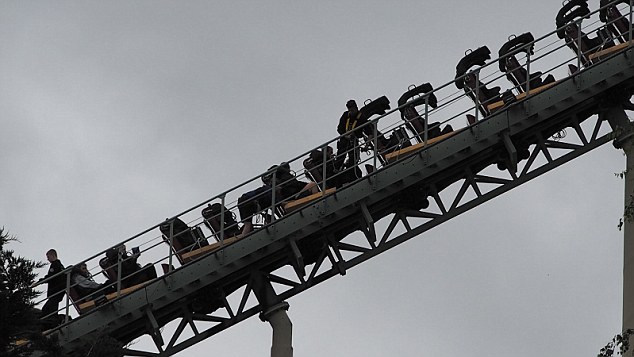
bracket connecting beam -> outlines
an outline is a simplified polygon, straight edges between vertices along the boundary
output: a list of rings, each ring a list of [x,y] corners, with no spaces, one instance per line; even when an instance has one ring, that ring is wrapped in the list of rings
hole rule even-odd
[[[511,139],[508,131],[505,131],[502,136],[502,140],[507,151],[508,155],[509,162],[508,166],[508,170],[513,173],[517,173],[517,169],[518,155],[517,150]]]

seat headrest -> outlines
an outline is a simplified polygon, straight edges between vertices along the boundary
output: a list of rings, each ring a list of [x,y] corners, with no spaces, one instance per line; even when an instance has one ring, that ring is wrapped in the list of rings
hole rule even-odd
[[[471,52],[466,55],[461,59],[456,67],[455,85],[460,89],[464,89],[464,76],[471,67],[476,65],[483,66],[487,60],[491,58],[490,56],[491,52],[487,46],[482,46]]]

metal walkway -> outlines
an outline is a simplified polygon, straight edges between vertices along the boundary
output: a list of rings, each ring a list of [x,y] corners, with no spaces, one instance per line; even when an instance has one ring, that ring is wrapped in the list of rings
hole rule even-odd
[[[474,124],[456,130],[456,134],[381,167],[375,154],[362,164],[373,164],[377,169],[351,184],[300,209],[277,219],[243,238],[168,272],[145,286],[93,309],[49,332],[57,336],[64,351],[72,352],[97,336],[108,334],[126,343],[149,333],[159,353],[128,349],[126,354],[132,356],[170,356],[252,316],[285,307],[285,300],[337,275],[345,275],[347,270],[440,224],[604,144],[630,134],[630,123],[622,107],[634,88],[634,48],[626,46],[566,78],[560,77],[555,85],[512,103],[483,119],[472,105],[463,110],[457,103],[466,95],[442,98],[434,111],[427,107],[426,115],[445,116],[451,106],[458,113],[450,119],[463,120],[465,113],[475,113],[479,120]],[[143,241],[143,257],[153,257],[155,263],[176,264],[172,252],[157,234],[157,225],[127,240],[126,244]],[[210,202],[221,202],[233,212],[236,207],[231,195],[246,191],[256,178],[178,215],[191,225],[202,225],[202,219],[195,213]],[[552,69],[557,70],[579,60],[561,41],[559,47],[543,56],[546,60],[565,53],[565,59]],[[389,130],[403,126],[393,110],[377,120]],[[176,320],[176,328],[167,335],[161,327]],[[529,148],[529,159],[519,160],[522,146]],[[510,87],[498,72],[495,82]],[[482,79],[489,66],[492,62],[478,71]],[[548,41],[548,35],[536,41],[537,45]],[[540,66],[542,62],[528,59],[532,66]],[[93,261],[105,253],[101,252],[86,260]],[[449,90],[451,82],[435,91]],[[301,162],[304,153],[289,162]],[[495,164],[502,163],[505,170],[498,170]],[[185,336],[186,327],[193,332]]]

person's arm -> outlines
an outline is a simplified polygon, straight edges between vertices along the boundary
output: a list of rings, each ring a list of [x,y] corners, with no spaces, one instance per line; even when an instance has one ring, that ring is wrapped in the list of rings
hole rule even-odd
[[[346,132],[346,125],[345,123],[348,116],[348,112],[346,111],[345,111],[340,118],[337,128],[337,132],[341,135],[345,134]]]
[[[96,289],[101,287],[101,285],[92,280],[85,277],[79,274],[75,275],[74,281],[77,285],[78,286],[83,288]]]
[[[369,116],[362,112],[359,113],[357,120],[357,126],[354,130],[357,136],[357,137],[361,137],[361,133],[364,133],[367,137],[371,138],[374,134],[374,130],[373,126],[377,124],[371,125],[364,125],[369,122]]]

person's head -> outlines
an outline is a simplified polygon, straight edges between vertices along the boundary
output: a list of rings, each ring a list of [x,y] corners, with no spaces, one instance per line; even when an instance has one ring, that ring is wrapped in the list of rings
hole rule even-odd
[[[358,111],[358,108],[356,102],[353,100],[349,100],[346,104],[348,111],[351,115],[356,115]]]
[[[322,151],[318,149],[314,149],[316,150],[312,150],[310,154],[310,159],[313,163],[320,162],[323,157]]]
[[[310,159],[312,163],[316,163],[323,162],[324,157],[323,152],[323,148],[322,150],[318,149],[316,149],[310,152]],[[333,155],[333,150],[331,146],[326,146],[326,160],[329,160]]]
[[[58,259],[57,257],[57,253],[55,249],[50,249],[46,254],[47,260],[52,263],[54,261]]]
[[[106,257],[112,262],[114,262],[118,260],[119,255],[120,255],[125,258],[126,254],[126,249],[125,244],[121,244],[121,245],[111,248],[106,251]]]
[[[80,266],[80,271],[86,276],[90,276],[90,274],[87,267],[86,263],[81,263]]]
[[[84,263],[80,263],[76,266],[77,270],[73,269],[76,272],[86,277],[87,277],[90,275],[85,262]]]

